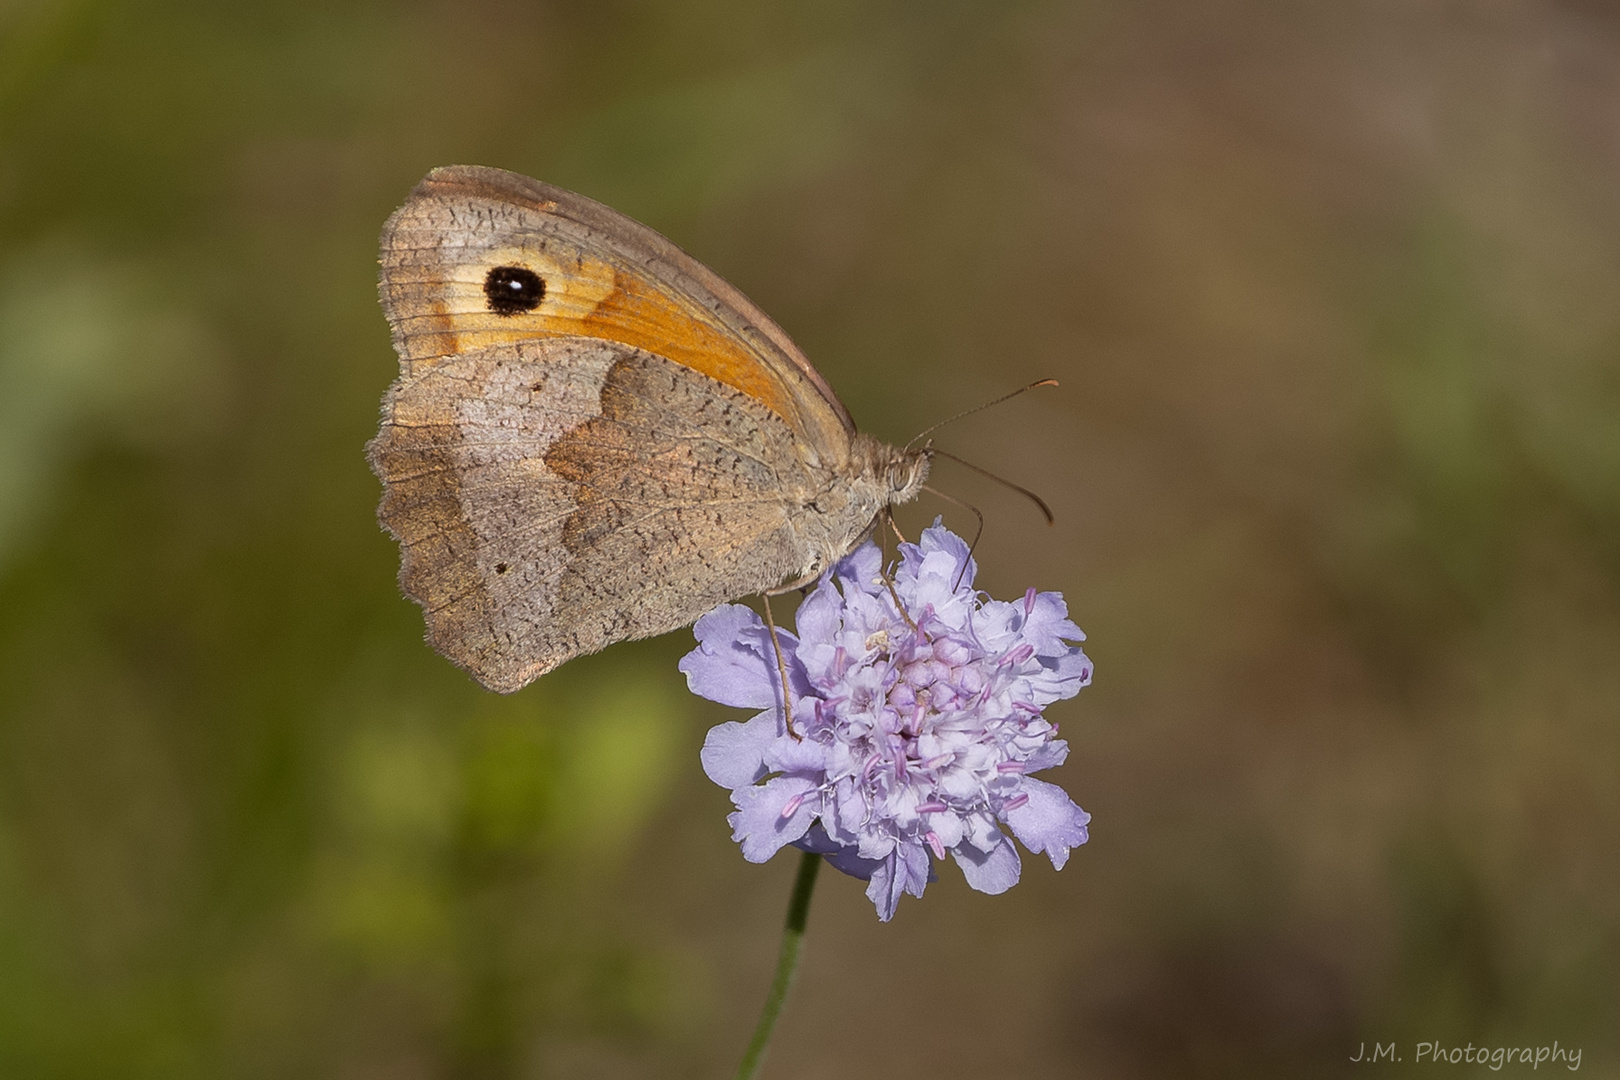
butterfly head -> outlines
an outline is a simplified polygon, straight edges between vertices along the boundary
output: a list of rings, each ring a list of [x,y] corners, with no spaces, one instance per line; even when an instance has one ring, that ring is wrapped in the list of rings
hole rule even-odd
[[[927,478],[932,454],[928,448],[901,449],[879,441],[859,432],[853,436],[847,470],[816,499],[817,513],[811,518],[822,535],[811,541],[817,557],[812,569],[829,567],[855,548],[871,531],[888,509],[916,498]]]
[[[931,446],[913,449],[895,447],[858,432],[854,437],[851,452],[852,485],[857,499],[870,505],[874,514],[887,507],[909,502],[917,496],[928,476],[932,454]]]

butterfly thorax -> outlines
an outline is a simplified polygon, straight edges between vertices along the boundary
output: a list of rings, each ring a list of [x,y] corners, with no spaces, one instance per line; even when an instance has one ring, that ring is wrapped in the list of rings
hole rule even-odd
[[[929,472],[929,459],[925,451],[900,449],[858,432],[852,436],[848,463],[841,469],[826,471],[824,482],[803,494],[802,505],[810,512],[794,516],[793,524],[809,559],[803,575],[812,578],[844,557],[871,533],[885,509],[915,499]]]

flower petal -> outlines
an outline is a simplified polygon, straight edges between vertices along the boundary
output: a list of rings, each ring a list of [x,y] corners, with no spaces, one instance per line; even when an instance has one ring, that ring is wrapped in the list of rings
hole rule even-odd
[[[1031,609],[1022,627],[1023,636],[1034,646],[1039,656],[1057,656],[1067,652],[1073,647],[1068,643],[1085,641],[1085,635],[1067,616],[1067,606],[1059,593],[1043,592],[1036,595],[1030,605]]]
[[[768,771],[788,773],[825,773],[828,762],[828,746],[805,736],[806,727],[814,716],[814,698],[804,697],[794,703],[793,723],[800,739],[787,736],[775,713],[766,714],[771,718],[771,739],[762,759]]]
[[[861,822],[868,816],[869,807],[862,789],[853,777],[843,777],[836,783],[831,798],[827,800],[822,822],[840,845],[849,846],[858,839]]]
[[[908,892],[921,898],[928,881],[932,879],[930,860],[926,850],[917,844],[897,844],[888,857],[880,861],[872,872],[866,894],[874,904],[881,921],[888,921],[892,918],[901,895]]]
[[[1029,797],[1028,801],[1004,814],[1005,820],[1016,836],[1032,853],[1047,853],[1056,869],[1062,869],[1071,849],[1087,841],[1090,815],[1072,802],[1064,791],[1055,785],[1027,777],[1019,789]]]
[[[873,875],[885,863],[881,861],[862,858],[852,848],[840,847],[826,855],[828,863],[846,875],[862,880],[870,881]]]
[[[841,872],[858,879],[868,881],[881,865],[881,861],[861,858],[852,847],[840,844],[831,838],[818,819],[794,846],[807,851],[823,854],[830,865]]]
[[[880,921],[888,922],[892,918],[903,890],[902,876],[896,870],[898,859],[897,853],[891,851],[887,857],[877,862],[870,877],[866,895],[875,905]]]
[[[1067,759],[1069,748],[1066,740],[1054,739],[1039,745],[1024,761],[1024,773],[1031,773],[1060,765]]]
[[[700,645],[681,660],[678,667],[687,677],[689,689],[695,694],[726,705],[758,709],[772,706],[778,681],[773,662],[768,664],[755,644],[755,630],[763,640],[764,627],[758,615],[746,606],[726,604],[717,607],[699,618],[692,629]]]
[[[969,557],[970,549],[966,541],[943,526],[940,518],[936,518],[934,525],[923,530],[918,548],[925,556],[936,551],[946,554],[951,560],[950,576],[953,581],[960,575],[963,590],[971,586],[976,575],[976,563]]]
[[[795,629],[801,640],[830,641],[838,629],[841,616],[842,597],[830,577],[824,577],[802,600],[794,616]]]
[[[733,841],[738,842],[745,858],[752,862],[764,862],[784,846],[800,839],[814,820],[821,800],[812,796],[818,786],[810,779],[800,776],[778,776],[761,785],[746,787],[734,791],[732,797],[737,810],[727,818],[733,829]],[[791,806],[791,812],[785,816],[783,812]]]
[[[876,545],[868,542],[849,554],[832,569],[832,575],[837,577],[842,584],[846,596],[852,591],[875,594],[886,590],[878,580],[881,572],[882,555]]]
[[[953,849],[952,854],[970,886],[979,891],[989,894],[998,894],[1011,888],[1019,880],[1021,869],[1020,859],[1013,844],[1002,835],[999,842],[986,853],[966,844]]]
[[[780,725],[774,712],[766,710],[745,723],[730,722],[715,726],[707,734],[699,756],[705,773],[714,783],[727,788],[738,788],[752,785],[765,777],[768,771],[764,764],[765,755],[776,740]]]

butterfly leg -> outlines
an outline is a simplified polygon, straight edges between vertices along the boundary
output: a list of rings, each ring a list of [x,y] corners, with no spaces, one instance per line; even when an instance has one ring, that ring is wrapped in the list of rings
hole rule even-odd
[[[778,637],[770,604],[770,598],[774,591],[768,591],[762,595],[765,618],[775,654],[781,684],[784,710],[784,721],[787,733],[796,741],[802,741],[802,737],[793,728],[792,717],[791,696],[789,686],[785,659]]]
[[[919,628],[908,612],[900,598],[884,563],[880,561],[879,570],[880,578],[890,594],[901,616],[913,632],[920,632]],[[908,542],[898,528],[891,513],[884,511],[882,515],[889,529],[903,545]]]
[[[901,544],[908,542],[894,520],[892,513],[885,511],[882,516],[889,529]]]
[[[792,711],[785,659],[779,643],[770,605],[771,597],[802,590],[817,581],[821,575],[819,568],[797,580],[766,591],[761,594],[767,624],[775,651],[782,686],[785,724],[788,734],[796,741],[802,741],[802,737],[795,730],[792,723]]]

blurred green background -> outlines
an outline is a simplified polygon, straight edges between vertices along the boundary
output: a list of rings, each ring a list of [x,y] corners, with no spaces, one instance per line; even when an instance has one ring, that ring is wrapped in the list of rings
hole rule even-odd
[[[803,345],[869,432],[893,441],[1036,377],[1063,383],[942,431],[941,445],[1041,491],[1059,523],[948,461],[935,482],[987,511],[981,583],[999,595],[1061,588],[1090,639],[1096,686],[1052,710],[1074,749],[1057,778],[1095,817],[1092,840],[1060,875],[1032,859],[1009,895],[972,894],[955,870],[883,926],[850,878],[823,878],[803,972],[769,1066],[769,1076],[1237,1078],[1414,1074],[1414,1043],[1579,1046],[1583,1073],[1620,1074],[1620,20],[1597,1],[1266,3],[1261,1],[414,3],[0,0],[0,1077],[715,1077],[734,1066],[767,984],[794,860],[746,865],[726,835],[727,796],[697,766],[703,731],[737,713],[689,697],[675,669],[687,632],[578,660],[510,699],[485,693],[422,644],[420,613],[396,591],[397,552],[372,518],[379,490],[361,454],[396,364],[374,293],[379,225],[432,165],[496,164],[584,192],[663,231],[749,293]],[[1359,1044],[1395,1041],[1407,1065],[1353,1066]]]

